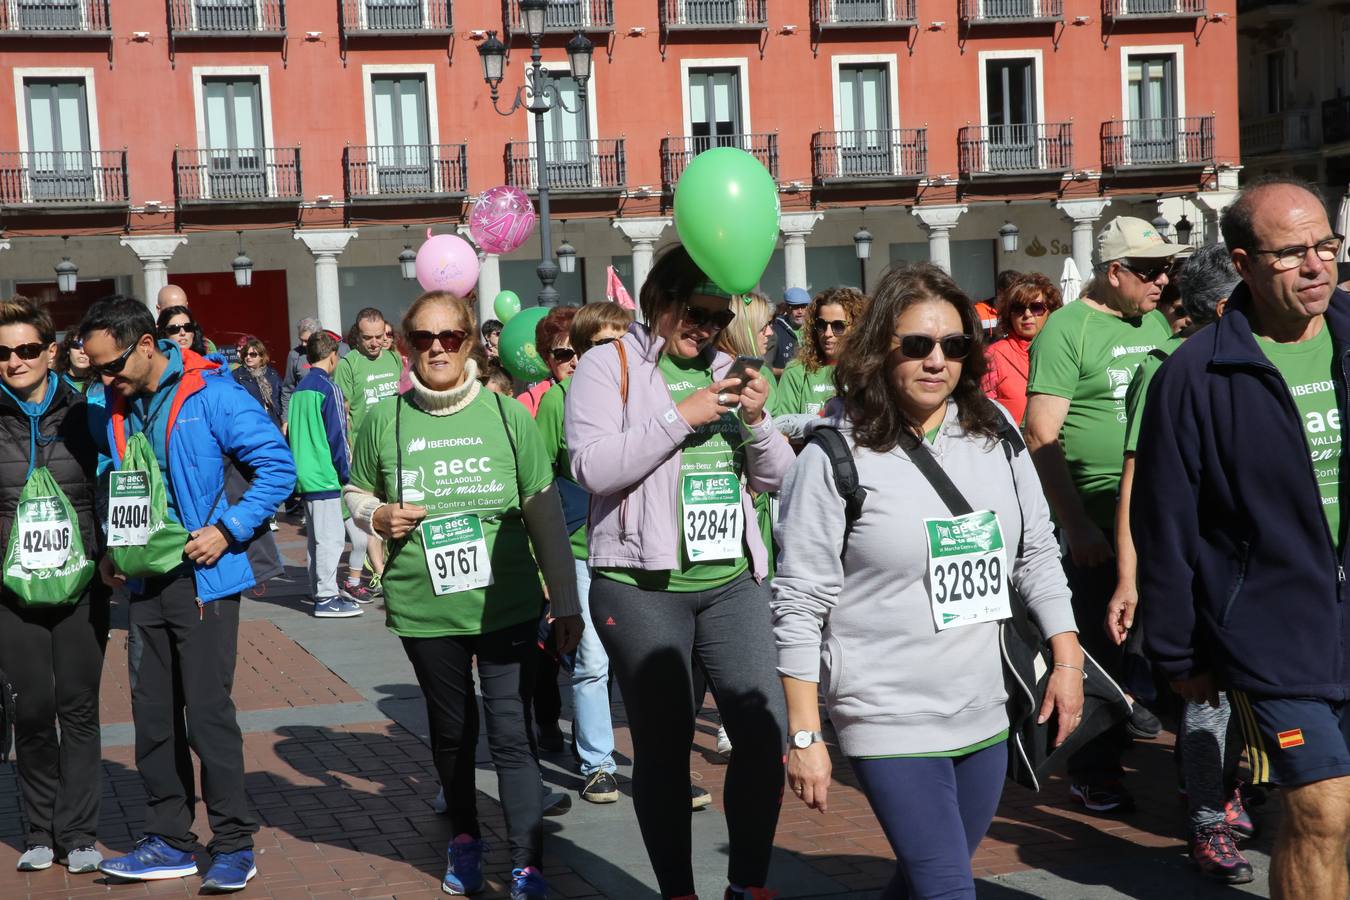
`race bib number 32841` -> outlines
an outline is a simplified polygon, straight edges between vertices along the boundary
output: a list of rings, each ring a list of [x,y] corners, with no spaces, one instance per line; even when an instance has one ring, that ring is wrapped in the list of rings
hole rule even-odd
[[[148,543],[150,526],[150,491],[148,473],[143,470],[119,470],[110,473],[108,537],[108,547],[122,547],[143,546]]]
[[[998,517],[993,511],[984,510],[953,518],[923,520],[928,543],[930,603],[937,630],[1002,619],[1011,616],[1005,548]]]
[[[424,520],[419,526],[433,593],[440,596],[486,587],[494,581],[481,521],[475,515],[463,515]]]
[[[744,522],[739,481],[735,475],[729,473],[687,474],[682,478],[682,523],[686,553],[690,563],[739,559],[742,555]]]

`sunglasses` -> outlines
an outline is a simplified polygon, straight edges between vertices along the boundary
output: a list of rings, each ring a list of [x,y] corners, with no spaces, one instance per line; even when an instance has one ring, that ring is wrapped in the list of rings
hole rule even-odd
[[[169,325],[165,326],[164,331],[167,336],[173,337],[183,332],[190,333],[195,333],[197,330],[197,325],[189,323],[178,325]]]
[[[709,310],[687,302],[682,315],[683,321],[695,328],[702,328],[710,325],[716,330],[724,329],[735,319],[735,312],[729,309],[715,310]]]
[[[576,357],[576,353],[574,349],[569,347],[558,347],[550,349],[550,355],[553,361],[557,363],[565,363],[570,361]]]
[[[12,356],[17,356],[20,360],[31,361],[41,355],[46,346],[39,342],[33,342],[11,347],[0,345],[0,362],[8,362]]]
[[[261,358],[261,354],[256,351],[248,351],[243,355],[247,358]]]
[[[1010,309],[1013,316],[1019,316],[1024,312],[1028,312],[1034,316],[1038,316],[1045,315],[1048,311],[1048,307],[1046,303],[1039,301],[1033,301],[1032,303],[1026,304],[1013,304]]]
[[[418,352],[426,352],[430,350],[435,342],[439,341],[442,348],[445,352],[452,353],[458,352],[468,336],[468,332],[461,330],[448,330],[435,333],[423,330],[414,330],[407,333],[408,340]]]
[[[973,336],[962,334],[949,335],[939,339],[920,334],[896,334],[899,344],[899,350],[905,358],[918,360],[927,359],[932,353],[935,346],[940,346],[945,359],[960,360],[966,358],[974,346],[975,340]]]
[[[92,374],[97,377],[118,375],[123,371],[129,357],[139,344],[139,340],[130,345],[115,359],[107,363],[100,365],[91,362],[89,368]]]
[[[1171,268],[1171,260],[1149,263],[1120,260],[1120,265],[1137,276],[1145,283],[1155,282],[1161,276],[1168,273]]]
[[[849,324],[846,320],[828,320],[818,319],[815,323],[815,329],[823,334],[827,332],[832,331],[835,336],[841,336],[845,334]]]

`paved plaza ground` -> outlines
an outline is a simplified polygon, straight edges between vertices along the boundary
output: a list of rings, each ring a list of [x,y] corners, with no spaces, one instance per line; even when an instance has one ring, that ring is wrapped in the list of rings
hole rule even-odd
[[[418,688],[398,641],[385,628],[378,604],[357,620],[315,620],[304,602],[304,541],[298,527],[283,520],[279,535],[289,574],[245,599],[234,696],[244,732],[248,795],[262,826],[256,842],[259,874],[243,896],[251,898],[437,898],[450,825],[430,807],[438,788],[428,752],[425,714]],[[981,898],[1132,898],[1152,900],[1245,894],[1267,896],[1266,875],[1275,801],[1260,810],[1265,831],[1247,848],[1258,875],[1254,884],[1237,889],[1207,884],[1186,864],[1182,807],[1176,791],[1169,734],[1137,745],[1128,757],[1140,811],[1119,817],[1088,815],[1072,804],[1065,782],[1055,779],[1038,795],[1010,785],[991,831],[974,860]],[[545,780],[574,796],[572,812],[546,821],[546,874],[558,898],[658,898],[630,801],[631,744],[622,705],[616,695],[615,720],[623,800],[598,807],[575,799],[581,783],[567,753],[545,758]],[[828,815],[811,812],[788,798],[780,820],[771,885],[785,898],[874,898],[893,870],[893,857],[846,764],[839,763]],[[131,849],[143,823],[143,790],[135,770],[126,667],[125,605],[115,610],[103,681],[104,780],[99,842],[105,856]],[[23,843],[13,765],[0,770],[0,899],[199,894],[200,878],[145,884],[109,884],[101,877],[71,877],[60,867],[29,875],[13,871]],[[690,761],[692,777],[714,794],[714,806],[692,817],[700,897],[718,900],[725,885],[726,823],[721,811],[725,761],[714,752],[716,721],[711,711],[700,722]],[[489,851],[486,860],[491,886],[485,897],[501,897],[509,865],[494,773],[484,744],[478,754],[480,805]],[[209,835],[204,809],[198,811],[197,834]]]

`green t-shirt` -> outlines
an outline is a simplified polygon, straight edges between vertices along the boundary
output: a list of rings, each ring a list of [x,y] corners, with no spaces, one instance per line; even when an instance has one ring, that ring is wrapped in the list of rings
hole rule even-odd
[[[800,360],[793,360],[784,370],[773,409],[777,415],[804,414],[818,415],[826,403],[836,395],[833,365],[825,365],[810,373]]]
[[[359,351],[350,352],[339,361],[333,376],[334,381],[341,391],[350,408],[351,434],[357,435],[366,416],[379,401],[397,394],[399,380],[402,373],[402,360],[395,351],[383,351],[378,358],[372,360]]]
[[[1129,386],[1126,396],[1126,413],[1127,419],[1124,452],[1132,454],[1137,451],[1138,441],[1146,395],[1152,380],[1166,358],[1170,356],[1186,338],[1174,336],[1160,347],[1148,354],[1140,364],[1136,374]]]
[[[573,480],[564,431],[565,394],[570,388],[571,376],[549,389],[540,401],[535,417],[535,422],[542,438],[546,455],[551,462],[555,477]],[[588,558],[587,527],[583,524],[569,536],[574,558],[584,560]]]
[[[355,443],[350,483],[393,503],[397,500],[399,457],[401,453],[404,502],[425,506],[429,519],[469,513],[479,516],[494,581],[488,586],[437,597],[433,590],[420,527],[403,540],[390,542],[383,577],[388,627],[402,637],[428,637],[481,634],[537,618],[543,608],[537,569],[520,510],[521,496],[530,497],[552,484],[552,470],[533,419],[523,405],[483,389],[466,407],[449,416],[432,416],[419,408],[406,396],[375,406]]]
[[[1104,529],[1113,530],[1116,499],[1123,462],[1122,451],[1126,428],[1125,395],[1138,367],[1150,350],[1163,344],[1172,334],[1167,320],[1157,310],[1137,319],[1125,319],[1095,309],[1085,302],[1074,302],[1053,313],[1031,344],[1028,394],[1042,393],[1071,400],[1060,437],[1072,480],[1092,521]]]
[[[743,539],[740,556],[734,560],[723,560],[692,564],[685,554],[682,524],[676,528],[681,540],[680,555],[683,564],[679,570],[653,571],[630,569],[603,569],[599,574],[617,581],[650,590],[681,592],[712,590],[729,583],[748,569],[748,559]],[[740,423],[736,414],[728,411],[717,422],[701,426],[685,439],[681,451],[680,482],[676,489],[682,493],[683,477],[689,474],[732,473],[740,480],[744,467],[743,455],[736,450],[740,442]],[[688,360],[677,359],[662,353],[658,366],[673,400],[677,404],[694,392],[712,385],[711,371],[701,357]],[[683,523],[683,509],[677,507],[677,522]],[[743,523],[743,528],[758,527],[757,523]]]
[[[1325,325],[1315,337],[1299,343],[1278,343],[1258,336],[1257,344],[1285,380],[1301,417],[1313,467],[1322,498],[1322,506],[1334,542],[1340,546],[1340,521],[1341,425],[1333,378],[1335,355],[1330,330]]]

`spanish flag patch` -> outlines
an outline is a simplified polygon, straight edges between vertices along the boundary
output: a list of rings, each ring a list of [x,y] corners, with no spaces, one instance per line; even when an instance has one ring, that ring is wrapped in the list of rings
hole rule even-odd
[[[1289,749],[1301,746],[1305,743],[1301,729],[1294,729],[1285,731],[1278,732],[1277,737],[1280,749]]]

